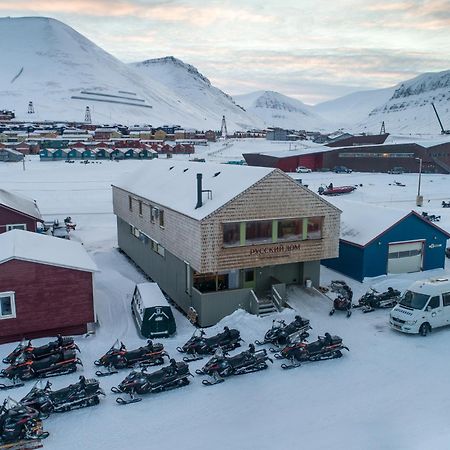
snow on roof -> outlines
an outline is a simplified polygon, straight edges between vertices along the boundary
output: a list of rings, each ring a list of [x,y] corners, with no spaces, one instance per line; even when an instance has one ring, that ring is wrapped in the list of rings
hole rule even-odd
[[[276,169],[268,168],[205,163],[200,165],[196,162],[188,162],[154,159],[145,162],[140,169],[130,176],[114,185],[117,187],[198,220],[201,220],[225,204]],[[208,198],[208,192],[202,194],[203,204],[200,208],[195,209],[197,202],[197,173],[202,173],[202,190],[212,190],[212,198]]]
[[[165,297],[158,284],[153,282],[149,282],[145,283],[136,284],[136,288],[139,290],[144,308],[152,307],[157,306],[169,306]]]
[[[335,197],[331,200],[333,204],[342,210],[341,219],[341,226],[340,239],[347,241],[363,246],[382,233],[397,222],[408,215],[404,210],[398,210],[390,208],[373,205],[365,208],[358,202]]]
[[[0,264],[8,261],[12,259],[16,259],[44,264],[93,272],[98,270],[97,266],[80,243],[43,234],[20,230],[14,230],[0,234]]]
[[[3,205],[9,208],[23,213],[29,216],[37,219],[42,220],[41,214],[35,200],[19,195],[13,193],[2,189],[0,189],[0,205]]]

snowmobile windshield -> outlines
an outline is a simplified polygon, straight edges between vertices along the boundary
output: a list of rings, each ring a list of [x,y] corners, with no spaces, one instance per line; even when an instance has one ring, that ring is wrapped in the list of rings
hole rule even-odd
[[[400,301],[400,305],[411,308],[421,310],[424,308],[430,296],[426,294],[417,293],[412,291],[407,290]]]

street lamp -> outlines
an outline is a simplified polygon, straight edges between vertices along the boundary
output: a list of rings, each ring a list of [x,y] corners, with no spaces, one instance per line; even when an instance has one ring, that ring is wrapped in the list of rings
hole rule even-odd
[[[421,183],[422,163],[422,158],[417,157],[414,159],[419,161],[419,166],[418,185],[418,190],[416,200],[416,205],[420,207],[422,206],[423,202],[423,197],[420,192],[421,188]]]

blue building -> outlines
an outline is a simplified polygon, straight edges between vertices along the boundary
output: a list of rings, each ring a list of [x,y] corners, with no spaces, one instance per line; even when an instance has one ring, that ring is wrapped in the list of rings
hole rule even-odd
[[[446,241],[450,238],[450,234],[416,212],[412,211],[406,215],[402,212],[394,211],[383,208],[372,208],[363,211],[359,214],[345,214],[345,209],[342,215],[339,251],[339,257],[334,259],[322,260],[323,265],[362,282],[365,277],[373,277],[388,274],[415,272],[443,268],[445,264],[445,255]]]

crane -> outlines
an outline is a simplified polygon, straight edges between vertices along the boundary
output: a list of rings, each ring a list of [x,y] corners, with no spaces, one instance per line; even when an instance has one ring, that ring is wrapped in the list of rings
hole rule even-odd
[[[431,104],[433,107],[434,111],[436,115],[441,128],[441,134],[450,134],[450,130],[446,130],[444,129],[441,121],[435,106],[433,102]]]

